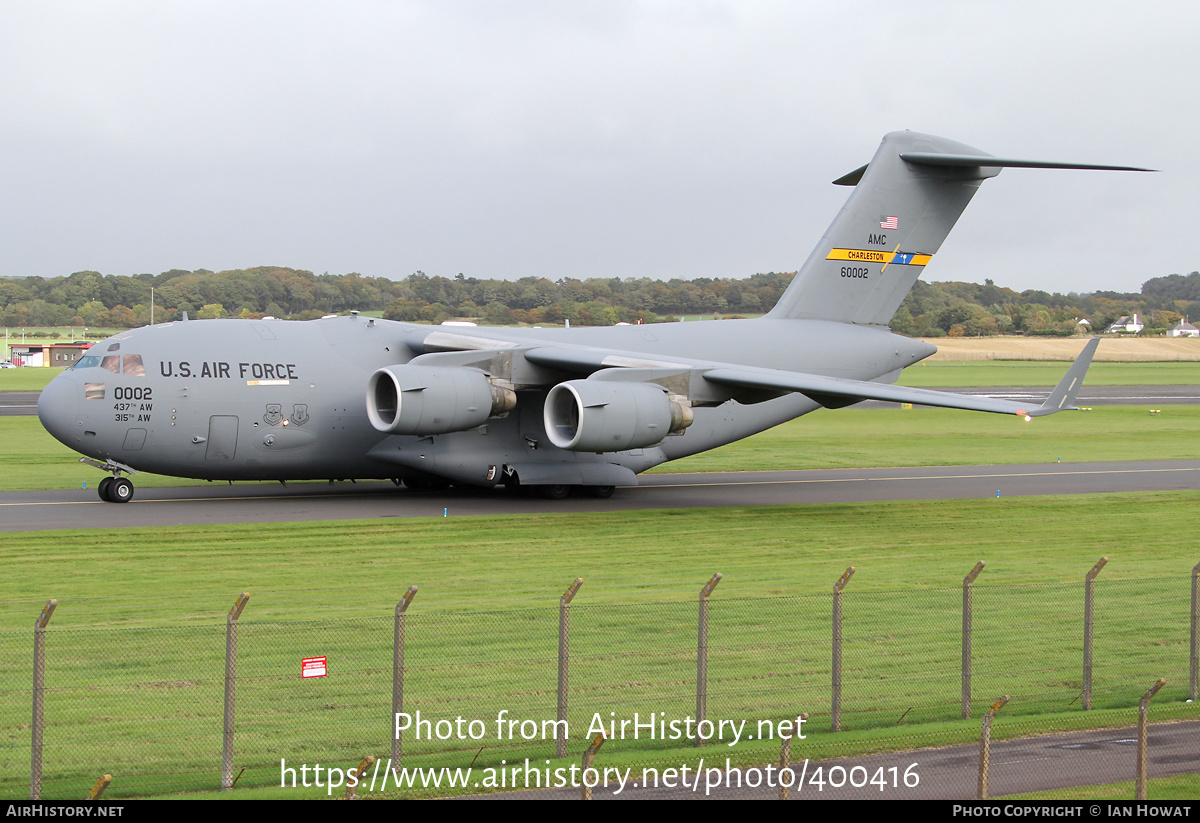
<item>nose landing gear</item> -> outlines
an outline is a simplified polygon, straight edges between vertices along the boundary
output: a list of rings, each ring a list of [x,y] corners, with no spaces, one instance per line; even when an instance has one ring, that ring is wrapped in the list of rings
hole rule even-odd
[[[122,503],[130,501],[134,494],[134,486],[129,479],[121,477],[108,477],[101,481],[98,491],[101,499],[107,502]]]
[[[132,474],[136,471],[130,467],[110,459],[105,463],[89,458],[81,458],[80,462],[88,464],[105,471],[113,472],[113,476],[107,477],[100,481],[98,488],[98,495],[102,501],[116,503],[124,503],[130,501],[134,495],[134,487],[131,481],[126,477],[121,477],[122,473]]]

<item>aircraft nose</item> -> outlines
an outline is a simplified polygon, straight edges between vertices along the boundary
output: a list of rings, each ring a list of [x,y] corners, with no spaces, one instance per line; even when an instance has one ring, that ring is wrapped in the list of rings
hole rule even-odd
[[[79,387],[68,373],[55,377],[40,394],[37,406],[39,419],[46,430],[59,441],[69,446],[74,446],[81,436],[78,420]]]

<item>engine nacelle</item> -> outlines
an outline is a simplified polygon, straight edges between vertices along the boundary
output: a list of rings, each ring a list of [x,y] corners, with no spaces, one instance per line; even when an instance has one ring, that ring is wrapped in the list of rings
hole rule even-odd
[[[516,395],[512,390],[496,384],[484,373],[475,369],[457,366],[396,365],[382,368],[373,373],[368,382],[366,398],[368,417],[376,430],[393,434],[424,435],[462,431],[482,425],[489,417],[510,411],[516,405]]]
[[[610,452],[653,446],[661,442],[668,434],[681,431],[691,424],[694,418],[692,410],[670,397],[663,387],[652,383],[594,380],[575,380],[558,384],[548,393],[544,409],[544,421],[548,439],[557,447],[573,451]]]

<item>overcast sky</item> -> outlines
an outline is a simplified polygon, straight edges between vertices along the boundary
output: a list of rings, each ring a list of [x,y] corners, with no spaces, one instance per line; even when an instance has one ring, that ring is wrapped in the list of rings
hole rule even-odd
[[[1200,30],[1200,4],[1192,2],[668,2],[557,0],[391,2],[6,0],[0,6],[0,276],[63,275],[86,268],[114,274],[271,265],[399,278],[421,269],[430,275],[490,277],[738,277],[799,267],[849,192],[829,182],[869,160],[885,132],[905,128],[944,136],[1000,156],[1150,166],[1160,174],[1009,169],[986,183],[923,276],[929,280],[962,280],[1052,291],[1137,290],[1146,278],[1200,269],[1195,249],[1200,111],[1195,39]]]

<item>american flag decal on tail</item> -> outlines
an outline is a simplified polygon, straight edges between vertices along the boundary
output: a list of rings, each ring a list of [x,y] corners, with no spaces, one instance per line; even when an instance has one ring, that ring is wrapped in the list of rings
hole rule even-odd
[[[890,230],[898,230],[898,216],[893,215],[891,216],[886,216],[880,223],[881,229]]]

